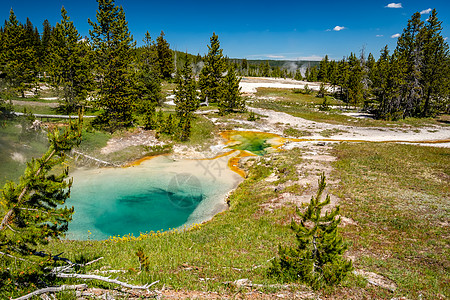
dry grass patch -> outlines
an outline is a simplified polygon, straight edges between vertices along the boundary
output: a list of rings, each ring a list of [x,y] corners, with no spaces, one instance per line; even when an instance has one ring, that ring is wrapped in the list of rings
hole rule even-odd
[[[339,160],[334,164],[337,169],[336,176],[342,179],[341,196],[346,198],[341,205],[344,215],[356,221],[358,225],[345,227],[343,235],[352,241],[351,252],[355,257],[355,266],[360,269],[381,274],[398,284],[397,294],[414,298],[439,299],[442,295],[449,296],[450,292],[448,283],[450,279],[448,271],[450,264],[448,257],[450,257],[448,227],[450,204],[450,183],[447,177],[450,171],[449,165],[450,149],[390,144],[340,144],[334,149]]]

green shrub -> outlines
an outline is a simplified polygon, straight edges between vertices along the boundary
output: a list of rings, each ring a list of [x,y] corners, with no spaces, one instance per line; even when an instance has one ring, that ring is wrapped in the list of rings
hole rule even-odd
[[[319,180],[319,188],[316,197],[312,197],[310,202],[305,212],[301,212],[297,208],[297,214],[301,219],[300,223],[291,222],[291,229],[296,233],[297,247],[283,247],[279,244],[279,258],[273,260],[271,268],[269,270],[269,275],[279,278],[284,281],[299,281],[308,284],[314,289],[319,289],[327,285],[335,285],[341,282],[353,268],[351,261],[344,259],[342,255],[346,250],[347,246],[336,230],[341,220],[338,216],[339,212],[339,207],[334,208],[331,212],[321,215],[322,208],[330,203],[330,197],[327,195],[326,199],[321,202],[321,197],[326,185],[324,174]]]

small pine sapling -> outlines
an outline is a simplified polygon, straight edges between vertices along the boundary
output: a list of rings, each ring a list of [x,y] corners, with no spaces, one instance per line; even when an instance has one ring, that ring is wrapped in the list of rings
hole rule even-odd
[[[149,271],[150,266],[149,257],[145,255],[145,254],[142,249],[140,247],[136,253],[137,258],[138,256],[139,264],[139,270],[142,271]]]
[[[319,91],[318,91],[316,96],[320,98],[324,98],[326,95],[326,91],[324,83],[322,82],[320,86]]]
[[[326,111],[330,110],[328,99],[328,96],[324,96],[323,98],[323,102],[321,104],[319,108],[320,111]]]
[[[325,180],[325,176],[322,174],[319,180],[319,188],[316,196],[311,198],[310,202],[307,208],[303,213],[297,208],[297,214],[301,219],[300,223],[291,222],[291,229],[296,233],[297,247],[283,247],[279,244],[279,258],[272,261],[272,265],[269,270],[269,275],[277,277],[284,281],[299,281],[308,284],[314,289],[319,289],[327,285],[335,285],[341,282],[353,268],[351,261],[345,259],[342,254],[348,249],[342,238],[338,233],[337,228],[341,220],[339,216],[339,206],[322,215],[322,208],[330,203],[330,199],[329,195],[321,202],[322,194],[326,186]]]
[[[311,87],[310,89],[308,84],[305,84],[304,88],[303,89],[303,94],[311,94],[312,92]]]
[[[64,164],[67,152],[81,143],[81,127],[82,121],[80,116],[79,122],[70,124],[68,129],[62,132],[56,129],[48,134],[50,146],[47,152],[40,159],[33,159],[28,163],[24,175],[20,178],[19,183],[7,182],[3,188],[0,197],[0,254],[22,260],[21,256],[26,257],[31,261],[30,256],[36,252],[37,245],[47,243],[51,239],[58,239],[67,231],[74,209],[63,207],[65,200],[69,197],[72,180],[65,180],[68,176],[68,168],[66,167],[60,172],[55,172],[55,168]]]

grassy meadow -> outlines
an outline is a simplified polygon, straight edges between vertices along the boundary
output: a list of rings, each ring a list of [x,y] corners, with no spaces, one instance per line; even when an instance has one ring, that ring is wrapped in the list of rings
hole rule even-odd
[[[352,274],[339,286],[315,292],[319,297],[335,299],[390,299],[404,297],[408,299],[445,299],[450,297],[450,278],[449,274],[450,240],[448,228],[450,201],[450,149],[396,144],[368,143],[342,143],[333,145],[332,154],[336,159],[330,180],[340,182],[331,192],[338,197],[342,216],[355,222],[340,227],[340,232],[349,244],[346,256],[352,259],[355,269],[379,274],[397,285],[394,292],[369,283],[361,276]],[[296,181],[300,175],[298,167],[304,150],[295,149],[249,159],[244,166],[249,176],[229,197],[230,209],[217,215],[211,221],[188,228],[180,228],[165,232],[153,232],[139,237],[119,236],[103,241],[52,241],[38,249],[54,254],[59,253],[73,261],[83,263],[100,257],[104,259],[77,271],[81,273],[112,270],[121,270],[113,276],[130,283],[145,284],[160,280],[153,288],[161,289],[213,291],[223,295],[244,295],[247,289],[229,283],[245,277],[259,286],[253,288],[265,293],[274,293],[283,289],[294,291],[310,291],[308,287],[293,282],[285,286],[267,274],[271,259],[277,256],[278,245],[295,245],[295,237],[288,225],[295,214],[295,205],[287,202],[270,210],[264,208],[286,191],[300,196],[305,190],[294,184],[283,189],[274,189],[278,184]],[[316,108],[323,101],[311,95],[305,95],[286,90],[259,89],[257,96],[276,97],[276,100],[254,100],[252,106],[280,111],[319,122],[357,126],[420,126],[445,123],[437,119],[411,120],[392,122],[367,119],[350,120],[335,108],[328,111],[320,111]],[[21,136],[21,127],[16,123],[1,129],[0,142],[2,153],[22,151],[26,159],[46,150],[42,137]],[[204,116],[197,116],[193,123],[192,138],[183,145],[208,147],[220,130],[228,129],[228,125],[216,126]],[[89,127],[89,121],[85,120],[85,129],[80,149],[87,153],[100,156],[99,151],[112,138],[122,136],[125,132],[111,134],[97,131]],[[119,163],[151,154],[154,149],[133,147],[112,155],[100,157]],[[0,180],[16,179],[23,170],[16,166],[20,163],[3,154],[0,158]],[[36,286],[15,286],[5,283],[0,290],[0,298],[22,295],[37,288]],[[0,274],[13,265],[31,273],[37,266],[24,262],[1,258]],[[301,137],[311,133],[287,127],[284,134]],[[89,285],[104,288],[117,288],[110,284],[90,280]],[[53,284],[83,283],[74,279],[54,279]],[[141,266],[137,254],[140,249],[148,259],[148,264]],[[239,113],[227,117],[237,120],[247,120],[248,113]],[[66,292],[57,297],[76,300],[75,293]],[[264,180],[273,173],[281,178],[274,182]],[[331,100],[330,105],[343,106],[339,100]],[[174,109],[165,107],[163,112],[167,114]],[[334,132],[323,132],[324,137]],[[167,92],[174,87],[166,85]]]

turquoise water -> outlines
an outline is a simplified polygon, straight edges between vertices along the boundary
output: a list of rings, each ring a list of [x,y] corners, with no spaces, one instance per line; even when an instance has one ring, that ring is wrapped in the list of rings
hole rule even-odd
[[[222,158],[218,161],[173,161],[164,157],[158,157],[134,167],[124,168],[110,168],[87,170],[78,170],[72,174],[74,181],[70,197],[66,202],[66,206],[74,206],[75,211],[67,233],[67,239],[92,239],[99,240],[114,236],[131,234],[135,236],[152,231],[165,230],[204,221],[210,218],[215,214],[227,208],[223,200],[225,194],[236,186],[242,180],[237,174],[226,168],[227,158]]]

